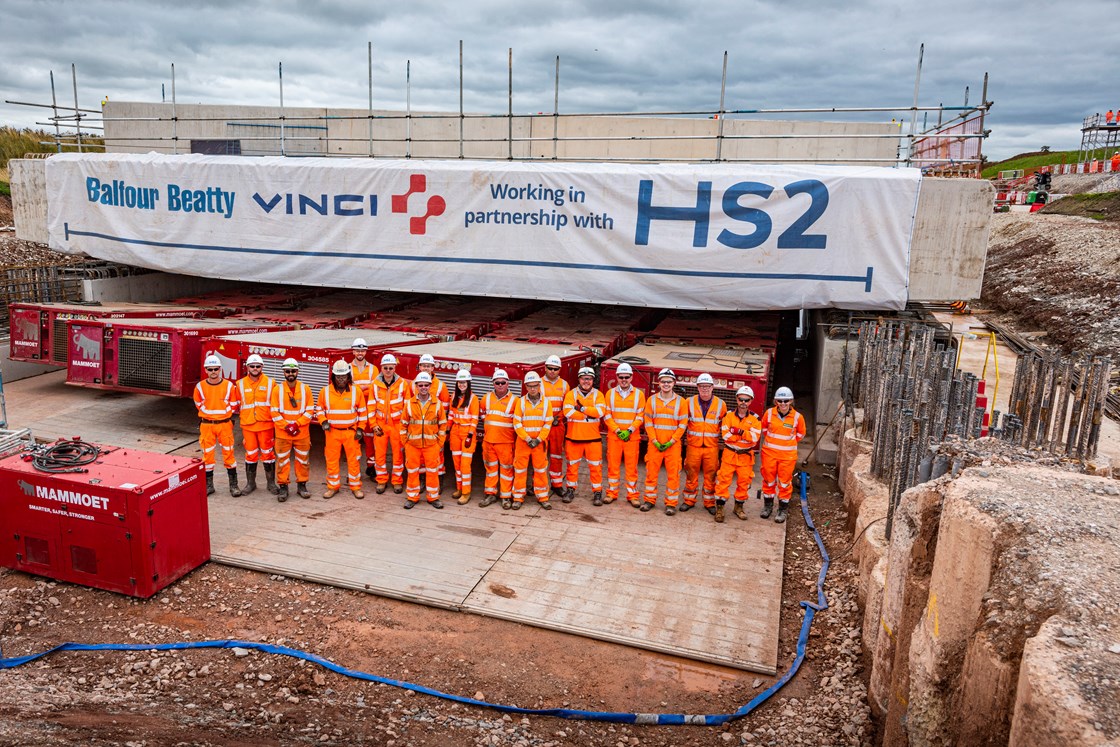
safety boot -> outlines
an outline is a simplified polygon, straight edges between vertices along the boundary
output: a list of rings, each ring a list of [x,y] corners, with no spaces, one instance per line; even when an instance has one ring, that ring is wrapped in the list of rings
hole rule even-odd
[[[404,491],[404,484],[393,484],[393,492],[396,494],[402,494]]]
[[[278,487],[275,480],[275,463],[264,462],[264,468],[266,480],[266,489],[272,494],[276,495],[278,492]]]
[[[366,476],[371,480],[376,480],[376,465],[368,465],[365,471]]]
[[[498,500],[498,495],[491,493],[485,493],[483,498],[478,505],[484,508],[492,504]]]
[[[682,513],[686,512],[692,508],[695,504],[686,503],[682,503],[679,507],[680,512]]]
[[[277,486],[277,498],[278,502],[286,502],[289,496],[289,488],[287,484],[282,484]]]
[[[575,487],[567,487],[564,491],[562,497],[562,503],[570,503],[573,501],[575,494]]]
[[[716,523],[724,523],[725,517],[723,503],[716,506],[714,517]]]
[[[387,483],[379,483],[376,485],[375,492],[378,494],[384,494],[388,486]]]
[[[351,490],[354,498],[359,500],[364,498],[364,492],[359,488],[352,488]]]
[[[213,471],[206,471],[206,481],[207,495],[211,495],[215,493],[214,480]]]
[[[453,491],[451,496],[453,499],[457,499],[461,497],[462,493],[461,489],[457,489]]]
[[[745,521],[747,520],[747,516],[744,510],[743,501],[735,501],[735,505],[733,513],[738,519]]]
[[[304,499],[309,499],[311,496],[310,492],[307,487],[307,482],[297,482],[297,495]]]
[[[462,493],[458,496],[458,505],[465,505],[470,501],[471,495],[470,491]]]
[[[592,502],[594,506],[599,506],[603,505],[602,491],[597,491],[593,493],[593,497]]]
[[[764,500],[764,508],[760,514],[760,518],[765,519],[769,518],[773,510],[774,499],[771,497],[765,497]]]
[[[337,488],[328,487],[328,489],[321,495],[325,499],[329,499],[334,497],[339,491]]]
[[[238,497],[242,495],[242,492],[239,487],[236,468],[227,468],[227,474],[229,481],[229,488],[231,496]]]
[[[780,501],[778,507],[778,511],[774,522],[780,524],[785,522],[787,518],[788,501]]]
[[[562,484],[557,486],[551,486],[551,493],[557,496],[562,498],[565,493],[565,489]]]
[[[244,490],[242,492],[243,495],[248,495],[256,491],[256,478],[258,466],[257,463],[246,463],[245,469],[246,473],[246,482]]]

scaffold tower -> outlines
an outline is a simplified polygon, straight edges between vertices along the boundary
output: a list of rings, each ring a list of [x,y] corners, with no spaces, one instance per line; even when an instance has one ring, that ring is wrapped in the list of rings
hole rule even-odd
[[[1083,162],[1100,159],[1105,161],[1120,149],[1120,124],[1115,121],[1108,123],[1103,115],[1098,113],[1083,119],[1082,137],[1078,161]]]

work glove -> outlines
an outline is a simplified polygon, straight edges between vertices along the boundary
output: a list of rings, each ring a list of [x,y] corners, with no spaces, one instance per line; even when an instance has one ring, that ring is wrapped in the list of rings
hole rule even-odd
[[[552,419],[552,426],[554,427],[559,425],[559,417],[555,415]]]
[[[384,431],[380,425],[375,424],[374,429],[374,434],[379,437],[384,435]]]
[[[474,436],[474,432],[468,432],[463,442],[464,448],[470,448],[473,442]]]
[[[661,443],[655,440],[651,439],[650,443],[657,449],[660,451],[664,451]]]
[[[657,447],[659,451],[664,452],[671,446],[671,442],[666,442],[664,443],[658,443]]]
[[[321,426],[324,431],[329,431],[331,427],[330,423],[329,421],[326,421],[322,422]]]
[[[737,427],[732,427],[728,429],[732,435],[737,436],[741,436],[743,433],[742,429]]]
[[[284,426],[284,431],[289,435],[294,436],[298,436],[299,432],[299,427],[296,423],[292,422]]]
[[[358,428],[355,433],[355,440],[360,441],[364,439],[365,434],[363,428]]]
[[[540,443],[540,438],[532,438],[527,441],[529,448],[536,448]]]
[[[628,429],[620,429],[616,434],[622,441],[627,442],[629,441],[632,432]]]

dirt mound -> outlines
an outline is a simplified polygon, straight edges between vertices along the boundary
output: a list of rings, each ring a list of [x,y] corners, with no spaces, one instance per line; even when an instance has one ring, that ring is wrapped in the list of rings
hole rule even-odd
[[[1070,195],[1057,200],[1043,208],[1041,212],[1048,214],[1056,214],[1086,217],[1102,221],[1120,221],[1120,192],[1116,191]]]
[[[1078,216],[1012,213],[994,215],[981,301],[991,309],[1009,314],[1020,329],[1045,331],[1049,334],[1044,341],[1069,353],[1105,354],[1120,360],[1120,237],[1120,222],[1094,220]]]

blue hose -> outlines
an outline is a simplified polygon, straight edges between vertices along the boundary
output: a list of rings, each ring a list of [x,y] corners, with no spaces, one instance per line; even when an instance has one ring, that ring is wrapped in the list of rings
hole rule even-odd
[[[316,655],[292,648],[255,642],[232,640],[219,640],[154,644],[87,644],[67,642],[41,652],[20,657],[0,658],[0,670],[12,669],[56,653],[71,651],[159,651],[222,648],[243,648],[306,660],[333,672],[356,679],[388,685],[468,705],[494,709],[504,713],[549,716],[567,719],[632,724],[677,725],[681,724],[720,725],[745,717],[776,693],[797,673],[803,661],[809,632],[816,613],[828,607],[823,587],[830,560],[820,536],[809,514],[807,494],[809,477],[806,473],[799,473],[801,509],[807,526],[812,532],[823,559],[817,582],[817,603],[804,601],[800,603],[805,613],[797,644],[795,658],[789,669],[769,687],[733,713],[704,715],[633,713],[589,711],[563,708],[535,709],[492,703],[442,692],[416,684],[391,679],[344,667]]]

